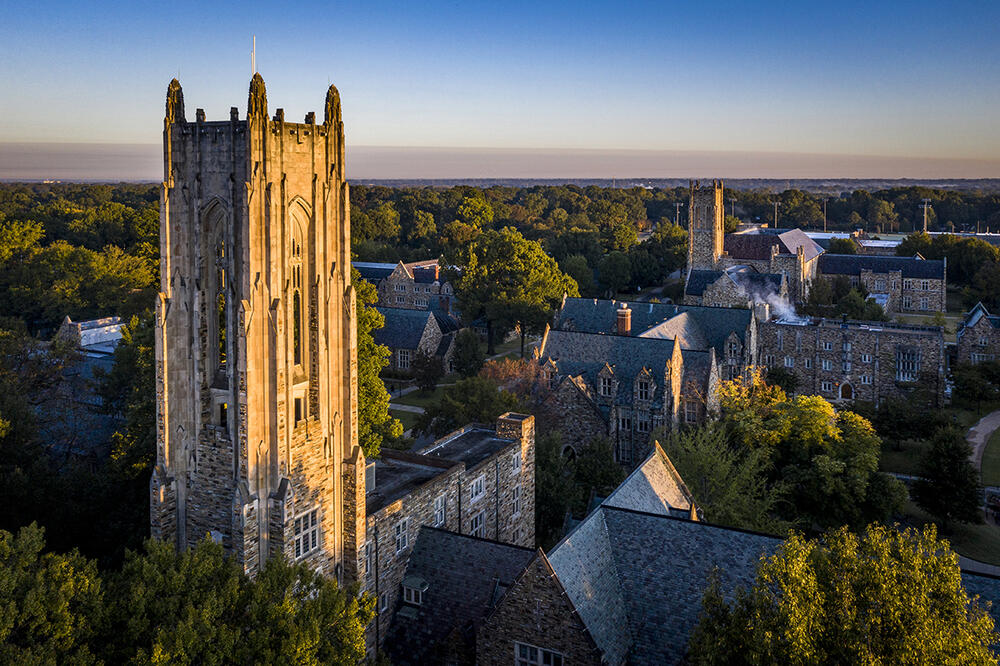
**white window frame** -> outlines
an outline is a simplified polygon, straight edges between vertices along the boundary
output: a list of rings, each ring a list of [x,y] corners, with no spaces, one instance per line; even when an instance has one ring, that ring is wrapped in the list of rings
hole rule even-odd
[[[515,666],[564,666],[564,657],[562,653],[525,643],[514,642],[514,662]]]
[[[407,349],[397,349],[397,367],[401,370],[407,370],[410,368],[411,360],[411,350]]]
[[[511,467],[514,475],[519,475],[522,468],[521,451],[516,451],[512,456]]]
[[[804,366],[807,370],[812,368],[812,359],[810,358],[805,358],[804,361]]]
[[[485,538],[485,511],[481,510],[472,516],[470,520],[470,535],[481,538]]]
[[[396,295],[396,304],[405,304],[405,296],[400,295]]]
[[[435,498],[434,503],[434,521],[433,526],[438,527],[442,527],[446,521],[446,495],[443,494]]]
[[[902,308],[907,310],[912,309],[912,297],[908,295],[902,295]]]
[[[612,386],[612,381],[610,377],[605,376],[600,378],[600,393],[602,397],[610,397],[613,391]]]
[[[786,356],[785,358],[784,356],[784,367],[787,368],[794,368],[795,364],[794,361],[794,357],[790,356]]]
[[[418,606],[422,604],[422,590],[403,585],[403,599],[405,603],[409,603]]]
[[[833,347],[832,342],[830,341],[824,341],[823,344],[823,350],[826,351],[832,351]]]
[[[872,379],[871,375],[862,375],[860,378],[860,383],[863,385],[871,385],[872,383]]]
[[[473,481],[470,485],[470,502],[477,502],[485,496],[485,475],[482,475],[473,480]]]
[[[862,363],[871,363],[872,361],[872,356],[873,355],[865,353],[867,354],[862,354],[861,359]]]
[[[850,372],[851,370],[851,362],[849,361],[844,361],[842,364],[842,373],[846,374]]]
[[[829,381],[822,381],[821,384],[821,390],[828,393],[833,391],[833,383]]]
[[[924,311],[929,310],[929,299],[926,297],[921,297],[920,302],[920,309]]]
[[[828,359],[823,359],[821,362],[821,366],[822,370],[827,371],[832,371],[832,361]]]
[[[640,380],[638,383],[637,392],[639,400],[647,401],[651,399],[650,382],[647,380]]]
[[[296,560],[303,558],[318,549],[320,545],[319,522],[319,508],[314,508],[302,512],[295,516],[293,523],[293,540]]]
[[[929,286],[929,280],[922,280],[921,283],[921,290],[926,291],[928,291],[930,287]]]
[[[512,517],[520,516],[521,511],[521,494],[522,488],[521,484],[516,484],[512,490]]]
[[[408,518],[404,518],[396,523],[394,526],[395,554],[398,555],[407,549],[408,545]]]
[[[365,542],[364,547],[364,565],[365,569],[364,573],[366,583],[371,583],[374,579],[374,544],[371,540]]]
[[[379,596],[379,607],[378,609],[380,613],[385,612],[388,608],[388,592],[382,592]]]

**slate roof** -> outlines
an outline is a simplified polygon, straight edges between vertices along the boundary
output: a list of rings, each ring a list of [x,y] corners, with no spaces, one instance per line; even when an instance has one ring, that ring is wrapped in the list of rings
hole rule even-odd
[[[454,633],[464,639],[467,650],[474,653],[475,628],[496,604],[515,579],[528,565],[536,553],[531,549],[510,545],[422,526],[407,563],[406,577],[418,577],[428,583],[421,605],[416,607],[416,617],[412,619],[396,612],[390,625],[385,642],[385,648],[394,664],[419,664],[442,663],[443,659],[431,650]]]
[[[644,462],[637,467],[608,497],[601,499],[599,503],[603,505],[683,518],[688,517],[695,500],[659,443],[654,441],[653,450]]]
[[[666,368],[673,354],[673,339],[616,336],[570,331],[550,330],[540,353],[541,358],[550,358],[555,362],[559,373],[573,376],[581,375],[593,386],[599,386],[598,375],[607,363],[618,378],[618,392],[615,398],[616,404],[631,404],[633,396],[633,382],[644,367],[650,371],[656,387],[651,399],[655,403],[662,402]],[[699,386],[707,386],[710,361],[708,352],[682,349],[683,369],[682,379],[697,382]]]
[[[681,313],[688,313],[701,332],[701,336],[720,354],[724,353],[725,343],[731,332],[735,332],[743,343],[752,317],[752,311],[744,309],[637,302],[629,304],[631,312],[631,337],[651,337],[643,334]],[[579,298],[566,298],[561,309],[556,315],[552,329],[616,335],[616,313],[623,301]]]
[[[384,328],[373,330],[373,338],[376,343],[385,345],[393,349],[417,349],[422,338],[429,319],[434,318],[434,314],[430,311],[399,308],[377,307],[377,309],[385,318]]]
[[[962,328],[974,326],[980,319],[985,318],[990,325],[994,328],[1000,328],[1000,316],[991,315],[986,308],[981,302],[976,304],[965,316],[965,318],[961,326]]]
[[[724,271],[700,270],[692,270],[685,286],[685,295],[702,296],[708,286],[714,283],[726,274],[751,297],[757,296],[765,298],[770,295],[780,293],[783,278],[782,274],[760,273],[750,267],[744,266],[737,266]]]
[[[606,502],[565,537],[549,554],[549,560],[583,620],[610,664],[673,664],[681,661],[689,634],[697,622],[709,573],[718,565],[722,590],[730,595],[737,586],[751,585],[760,556],[773,553],[781,542],[777,538],[715,526],[704,523],[609,506]]]
[[[771,255],[771,248],[776,246],[779,254],[785,254],[796,255],[799,247],[803,248],[805,261],[809,261],[822,254],[824,249],[809,237],[800,229],[755,229],[747,232],[727,234],[724,239],[724,249],[733,259],[762,260],[769,260]]]
[[[700,296],[703,294],[706,288],[715,282],[723,275],[722,271],[698,269],[694,269],[690,271],[685,287],[685,294],[689,295]]]
[[[892,271],[901,271],[904,278],[945,279],[945,262],[941,260],[928,260],[909,257],[866,255],[848,255],[826,254],[820,258],[818,266],[819,272],[825,275],[860,275],[862,270],[869,270],[875,273],[888,273]]]
[[[361,277],[376,285],[383,279],[389,276],[395,269],[398,264],[388,263],[366,262],[352,262],[352,266],[359,271]]]
[[[456,317],[445,311],[438,308],[434,308],[429,310],[434,316],[437,323],[443,334],[454,333],[460,329],[460,322]]]

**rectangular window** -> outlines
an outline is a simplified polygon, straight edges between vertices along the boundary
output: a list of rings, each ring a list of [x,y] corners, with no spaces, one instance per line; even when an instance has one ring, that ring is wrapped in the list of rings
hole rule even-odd
[[[512,529],[511,538],[511,542],[515,544],[519,543],[521,539],[521,527],[516,527]]]
[[[929,290],[929,281],[927,280],[922,280],[921,283],[921,290],[925,291]]]
[[[912,298],[907,295],[902,296],[902,307],[905,309],[912,309]]]
[[[446,495],[441,495],[434,500],[434,521],[433,526],[440,527],[445,524],[446,516]]]
[[[477,478],[472,482],[470,492],[470,498],[472,502],[478,501],[480,499],[485,495],[485,475],[484,475]]]
[[[606,397],[610,397],[612,394],[612,382],[610,377],[600,377],[600,390],[601,396]]]
[[[410,368],[411,350],[407,349],[399,349],[397,352],[397,365],[400,370],[406,370]]]
[[[651,425],[650,418],[648,414],[638,414],[636,422],[636,430],[641,433],[649,433],[651,430]]]
[[[408,547],[408,519],[403,519],[394,525],[395,553],[398,555]]]
[[[537,647],[532,645],[515,642],[515,666],[564,666],[563,657],[561,653]]]
[[[832,382],[828,381],[822,381],[821,384],[821,390],[828,393],[833,391],[833,387]]]
[[[877,279],[875,282],[875,287],[876,291],[880,292],[884,292],[886,288],[886,281],[883,279]]]
[[[696,402],[692,401],[687,401],[685,404],[685,423],[695,423],[698,419],[698,406]]]
[[[812,360],[811,358],[808,358],[804,359],[804,366],[807,370],[812,368]]]
[[[821,361],[821,366],[823,370],[827,371],[831,371],[832,369],[832,361],[825,359]]]
[[[794,368],[795,363],[794,362],[794,358],[790,356],[786,356],[784,359],[784,366],[787,368]]]
[[[783,351],[783,331],[779,329],[777,332],[777,347],[779,351]]]
[[[480,538],[484,537],[484,512],[480,511],[471,518],[470,525],[470,531],[471,535]]]
[[[860,379],[860,383],[863,385],[869,385],[872,383],[872,379],[871,375],[862,375]]]
[[[385,612],[388,608],[388,594],[384,592],[379,595],[379,612]]]
[[[802,332],[796,332],[795,339],[795,349],[797,352],[801,351],[802,345]]]
[[[850,352],[851,350],[851,343],[848,341],[844,341],[842,344],[842,350],[845,352]]]
[[[374,578],[374,550],[372,542],[369,541],[365,543],[364,550],[364,563],[365,579],[367,583],[371,583]]]
[[[620,416],[619,419],[619,431],[630,432],[631,430],[631,421],[630,417],[626,416]]]
[[[903,284],[905,289],[913,289],[913,280],[911,279],[904,279]]]
[[[845,375],[851,371],[851,362],[847,361],[842,363],[842,371]]]
[[[925,311],[929,309],[929,299],[926,297],[922,297],[920,300],[920,309]]]
[[[650,383],[646,381],[639,381],[638,384],[638,399],[641,400],[646,401],[650,400]]]
[[[867,354],[862,354],[861,359],[863,363],[871,363],[872,361],[872,356],[873,355],[865,353]]]
[[[422,601],[422,591],[416,588],[405,586],[403,588],[404,602],[416,605],[421,605]]]
[[[774,356],[770,354],[768,354],[764,356],[765,366],[770,367],[774,366]]]
[[[739,343],[735,341],[731,341],[728,347],[728,354],[730,358],[734,358],[738,357],[739,353]]]
[[[989,362],[993,361],[995,357],[994,354],[980,353],[971,353],[971,360],[972,364],[977,364],[982,363]]]
[[[921,364],[921,354],[919,350],[908,348],[899,348],[896,352],[896,380],[903,382],[913,382],[919,379]]]
[[[294,398],[294,423],[297,424],[302,420],[303,416],[303,408],[302,410],[303,403],[302,398]]]
[[[826,351],[832,351],[833,347],[832,342],[830,341],[824,341],[823,344],[823,350]]]
[[[514,486],[512,490],[512,516],[518,516],[521,511],[521,485],[519,484]]]
[[[511,466],[512,466],[512,471],[514,475],[518,475],[521,470],[521,453],[522,452],[518,451],[513,454]]]
[[[402,305],[400,304],[405,304],[405,297],[401,295],[397,295],[396,298],[396,303]]]
[[[985,347],[989,345],[989,341],[987,337],[980,337],[978,342],[979,346]]]
[[[294,540],[295,558],[300,558],[317,549],[319,545],[318,509],[314,509],[301,514],[294,519]]]

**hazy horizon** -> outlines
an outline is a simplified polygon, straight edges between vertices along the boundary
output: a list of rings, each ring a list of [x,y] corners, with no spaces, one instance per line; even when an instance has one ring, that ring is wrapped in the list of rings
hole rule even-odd
[[[854,155],[737,151],[634,150],[356,146],[348,145],[348,177],[353,180],[508,179],[666,178],[793,179],[980,179],[1000,177],[1000,160],[983,160]],[[162,180],[162,148],[159,144],[47,143],[0,143],[0,181],[37,180],[154,182]]]

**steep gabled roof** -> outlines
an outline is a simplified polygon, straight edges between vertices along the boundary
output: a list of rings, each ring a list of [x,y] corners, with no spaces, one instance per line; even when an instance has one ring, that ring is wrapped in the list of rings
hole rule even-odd
[[[692,269],[689,274],[685,286],[685,295],[701,296],[708,287],[713,284],[723,275],[722,271],[698,269]]]
[[[794,255],[802,248],[805,260],[808,261],[822,254],[824,249],[810,238],[800,229],[754,229],[746,232],[727,234],[724,240],[724,250],[731,257],[738,260],[766,260],[770,259],[772,248],[777,248],[777,254]]]
[[[435,320],[432,311],[384,307],[376,308],[383,316],[385,320],[384,328],[373,330],[373,337],[376,343],[385,345],[393,349],[417,349],[421,341],[429,320]]]
[[[631,311],[631,337],[637,337],[681,313],[687,313],[692,321],[699,327],[702,336],[719,354],[724,353],[725,342],[731,332],[735,332],[743,342],[752,317],[751,310],[743,309],[637,302],[628,304]],[[623,302],[614,300],[566,298],[562,307],[556,316],[552,330],[585,332],[601,334],[616,335],[616,313]]]
[[[984,319],[994,328],[1000,328],[1000,316],[991,315],[985,306],[980,301],[966,314],[961,327],[972,327],[982,319]]]
[[[820,258],[818,266],[819,272],[825,275],[842,275],[859,276],[862,270],[868,270],[877,273],[888,273],[892,271],[901,271],[904,278],[932,279],[945,279],[945,262],[941,260],[929,260],[910,257],[866,255],[849,255],[825,254]]]
[[[449,636],[458,635],[465,640],[467,650],[474,651],[475,627],[482,621],[535,556],[535,550],[459,534],[422,525],[408,560],[405,579],[420,580],[427,586],[420,606],[410,607],[413,616],[396,611],[385,641],[385,647],[394,664],[418,664],[441,663],[441,659],[435,651]]]
[[[694,503],[693,497],[659,443],[654,441],[653,450],[644,462],[637,467],[601,504],[607,506],[680,517],[689,517]]]

